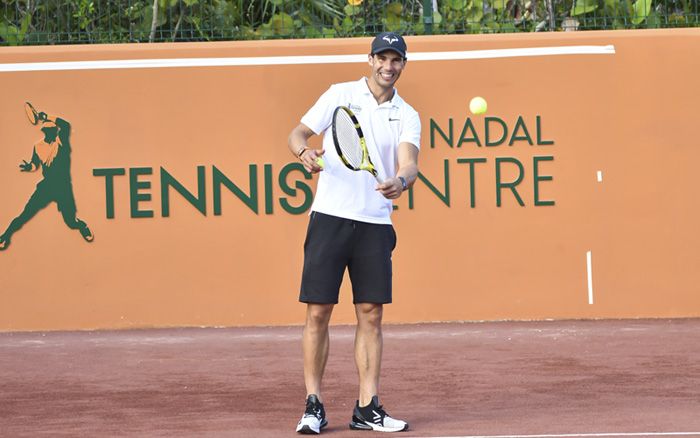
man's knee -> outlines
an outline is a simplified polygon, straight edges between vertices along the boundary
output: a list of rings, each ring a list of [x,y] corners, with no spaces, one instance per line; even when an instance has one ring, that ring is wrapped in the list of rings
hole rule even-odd
[[[313,329],[326,329],[329,323],[334,304],[308,304],[307,306],[306,327]]]
[[[359,303],[355,305],[357,318],[359,324],[367,325],[369,326],[380,327],[381,325],[383,313],[383,304],[367,303]]]

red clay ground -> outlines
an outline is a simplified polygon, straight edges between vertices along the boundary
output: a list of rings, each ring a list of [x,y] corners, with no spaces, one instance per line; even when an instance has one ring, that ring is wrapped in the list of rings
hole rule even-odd
[[[505,323],[430,324],[387,326],[381,397],[389,413],[408,420],[412,429],[399,437],[489,435],[636,433],[651,436],[680,432],[700,434],[700,319],[676,320],[588,321]],[[151,437],[292,437],[304,403],[300,346],[301,327],[273,328],[195,329],[0,334],[0,437],[128,436]],[[347,425],[356,396],[356,380],[352,354],[353,327],[332,327],[331,354],[326,373],[325,402],[330,425],[323,434],[339,438],[377,436],[375,432],[349,431]]]

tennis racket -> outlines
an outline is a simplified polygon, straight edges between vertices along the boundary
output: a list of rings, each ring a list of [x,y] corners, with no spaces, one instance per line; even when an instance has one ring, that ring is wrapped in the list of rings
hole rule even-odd
[[[361,128],[359,122],[353,112],[348,107],[342,106],[338,106],[334,112],[332,122],[332,134],[335,147],[338,154],[345,166],[354,171],[365,170],[374,176],[377,182],[381,183],[376,170],[370,158],[365,139]]]
[[[39,115],[38,113],[31,104],[30,102],[25,102],[25,110],[27,117],[29,121],[32,125],[36,125],[39,121]]]

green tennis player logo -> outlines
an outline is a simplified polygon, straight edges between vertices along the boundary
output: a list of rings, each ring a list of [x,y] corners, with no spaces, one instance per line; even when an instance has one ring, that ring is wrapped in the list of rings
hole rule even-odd
[[[21,213],[10,224],[7,229],[0,237],[0,250],[5,250],[9,247],[12,236],[17,231],[40,211],[52,202],[56,203],[65,223],[70,229],[77,230],[86,242],[92,242],[95,237],[85,222],[76,217],[77,211],[73,190],[70,171],[71,157],[70,133],[71,129],[70,123],[58,117],[49,116],[45,113],[36,111],[30,103],[26,101],[25,106],[26,114],[31,124],[39,127],[44,137],[34,145],[32,157],[29,161],[24,160],[19,166],[21,172],[34,172],[41,168],[43,177]]]

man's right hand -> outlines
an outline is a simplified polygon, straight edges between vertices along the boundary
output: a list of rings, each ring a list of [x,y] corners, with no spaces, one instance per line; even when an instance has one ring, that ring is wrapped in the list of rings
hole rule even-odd
[[[326,150],[306,149],[299,158],[302,163],[307,171],[312,174],[318,173],[324,169],[317,160],[322,157]]]
[[[19,165],[20,168],[22,172],[31,172],[33,169],[33,164],[30,162],[25,161],[27,160],[23,160],[23,163]]]

